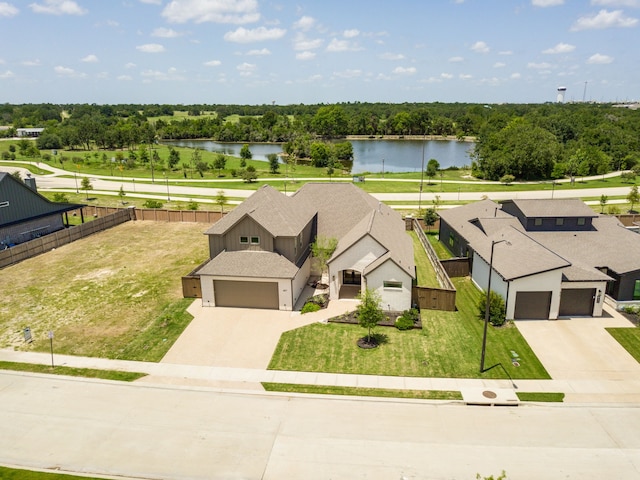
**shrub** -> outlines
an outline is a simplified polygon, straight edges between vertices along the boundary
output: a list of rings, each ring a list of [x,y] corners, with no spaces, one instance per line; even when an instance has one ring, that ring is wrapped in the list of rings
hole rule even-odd
[[[194,211],[199,209],[199,205],[198,203],[194,201],[190,201],[187,206],[187,209],[190,210],[194,210]]]
[[[493,291],[490,291],[490,299],[489,322],[494,326],[501,326],[505,323],[506,311],[506,305],[504,299],[500,295]],[[480,299],[478,304],[480,313],[480,318],[484,319],[486,310],[486,295],[483,295]]]
[[[160,200],[149,199],[144,202],[143,206],[146,208],[157,209],[163,208],[163,204]]]
[[[303,307],[301,311],[302,314],[313,312],[317,311],[321,309],[321,306],[315,303],[308,301]]]
[[[395,327],[399,330],[408,330],[413,328],[420,315],[417,309],[413,308],[412,309],[404,311],[401,316],[396,319],[395,323]]]

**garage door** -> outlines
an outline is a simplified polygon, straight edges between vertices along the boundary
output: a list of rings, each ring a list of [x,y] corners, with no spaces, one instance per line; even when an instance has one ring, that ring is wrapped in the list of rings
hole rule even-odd
[[[232,307],[271,309],[279,309],[278,286],[277,282],[250,282],[240,281],[214,280],[214,286],[215,302],[216,306]]]
[[[514,316],[515,319],[548,319],[550,308],[552,291],[539,291],[537,292],[517,292],[516,297],[516,302]]]
[[[595,289],[562,289],[561,294],[559,313],[560,316],[591,316],[593,313],[593,309],[595,293]]]

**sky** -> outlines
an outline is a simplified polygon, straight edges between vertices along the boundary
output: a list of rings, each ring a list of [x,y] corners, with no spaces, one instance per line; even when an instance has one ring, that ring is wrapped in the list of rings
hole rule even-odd
[[[191,104],[303,104],[350,102],[394,102],[544,103],[557,101],[558,87],[566,87],[565,101],[618,102],[640,100],[640,0],[135,0],[0,0],[0,102],[4,103]]]

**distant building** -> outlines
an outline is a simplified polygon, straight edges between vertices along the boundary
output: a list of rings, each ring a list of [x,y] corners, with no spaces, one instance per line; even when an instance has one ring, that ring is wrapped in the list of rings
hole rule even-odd
[[[566,87],[558,87],[557,90],[557,103],[564,103],[564,99],[566,91]]]
[[[26,137],[35,138],[39,137],[42,133],[44,129],[45,128],[19,128],[15,130],[18,137]]]
[[[6,172],[0,172],[0,250],[65,228],[68,224],[63,217],[70,211],[78,209],[84,206],[79,204],[61,203],[52,202],[37,192],[34,178],[29,178],[22,182]]]

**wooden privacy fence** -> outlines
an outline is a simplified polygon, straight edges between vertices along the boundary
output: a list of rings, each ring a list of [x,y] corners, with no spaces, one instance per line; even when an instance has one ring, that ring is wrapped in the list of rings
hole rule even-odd
[[[38,255],[101,231],[108,229],[133,219],[132,214],[132,210],[126,209],[121,209],[114,212],[80,225],[67,228],[0,251],[0,269]]]
[[[470,259],[466,257],[459,257],[455,258],[440,260],[440,262],[450,278],[455,277],[464,277],[469,275],[470,271]]]
[[[135,208],[133,207],[125,208],[103,207],[97,206],[88,206],[83,209],[85,215],[92,215],[99,218],[112,213],[115,211],[128,210],[132,211],[133,220],[152,221],[179,222],[214,223],[224,216],[221,212],[192,210],[175,210],[157,209]]]
[[[412,226],[435,271],[438,282],[441,288],[437,288],[417,286],[412,287],[412,303],[418,305],[420,309],[429,309],[449,311],[455,311],[456,290],[447,272],[438,258],[433,248],[426,237],[420,224],[416,219],[413,219]]]

